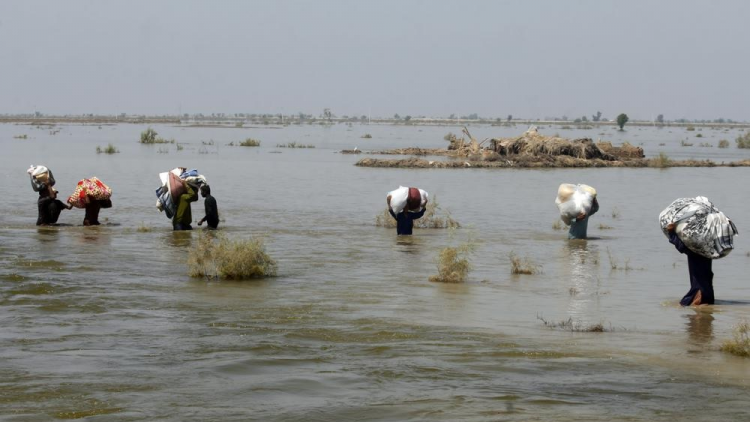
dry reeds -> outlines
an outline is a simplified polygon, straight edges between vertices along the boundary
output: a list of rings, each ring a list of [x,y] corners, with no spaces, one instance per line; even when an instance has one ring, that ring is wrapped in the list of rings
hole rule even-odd
[[[199,238],[197,247],[190,250],[188,260],[189,276],[194,277],[204,277],[212,279],[241,280],[260,277],[275,276],[277,271],[277,263],[266,252],[264,243],[261,238],[242,239],[234,240],[222,235],[214,236],[202,234]]]
[[[238,146],[251,147],[258,147],[261,145],[261,141],[251,138],[247,138],[246,140],[239,142]]]
[[[667,168],[671,166],[671,161],[667,154],[661,151],[657,157],[652,158],[648,161],[649,167],[660,168]]]
[[[429,277],[430,281],[434,282],[457,283],[465,282],[471,267],[469,259],[469,255],[473,252],[474,246],[470,241],[460,247],[446,247],[441,250],[437,259],[438,274]]]
[[[718,148],[728,148],[729,146],[729,141],[725,139],[721,139],[718,144]]]
[[[553,222],[552,227],[555,230],[562,230],[563,228],[563,226],[561,220],[557,219]]]
[[[427,203],[424,215],[420,218],[414,221],[414,228],[426,228],[443,229],[460,228],[460,223],[451,217],[450,212],[441,208],[437,200],[437,196],[435,196]],[[396,228],[396,222],[390,214],[387,208],[375,217],[375,225],[379,227]]]
[[[726,340],[721,347],[721,351],[742,357],[750,357],[750,325],[747,321],[743,321],[734,328],[732,340]]]
[[[145,225],[146,224],[142,222],[137,228],[136,231],[140,233],[145,233],[150,232],[153,230],[152,227]]]
[[[541,273],[542,267],[534,262],[528,256],[522,257],[517,256],[514,251],[510,251],[509,257],[511,264],[511,274],[516,275],[530,275],[537,274]]]

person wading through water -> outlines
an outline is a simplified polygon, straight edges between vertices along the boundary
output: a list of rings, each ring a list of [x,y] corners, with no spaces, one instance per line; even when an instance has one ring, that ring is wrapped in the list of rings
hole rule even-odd
[[[390,205],[391,199],[390,194],[387,198],[387,202],[390,215],[397,221],[397,235],[412,235],[413,227],[413,221],[422,217],[426,210],[427,199],[425,202],[425,206],[420,209],[421,201],[421,196],[419,190],[415,188],[410,188],[410,190],[406,205],[402,211],[398,214],[395,213]],[[416,212],[412,212],[408,210],[420,210]]]
[[[675,224],[671,223],[667,227],[669,242],[672,243],[679,252],[687,255],[690,280],[690,289],[686,295],[680,300],[680,305],[685,306],[693,306],[707,304],[714,304],[713,276],[712,267],[712,259],[707,258],[692,251],[684,244],[675,232]]]

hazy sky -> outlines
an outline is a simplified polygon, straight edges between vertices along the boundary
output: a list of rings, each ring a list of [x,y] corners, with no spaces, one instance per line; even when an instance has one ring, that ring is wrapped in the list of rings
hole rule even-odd
[[[633,118],[648,119],[662,112],[666,118],[727,118],[750,121],[750,1],[556,1],[319,1],[0,1],[0,113],[42,112],[47,114],[118,113],[173,114],[182,113],[321,113],[327,106],[337,115],[440,115],[477,113],[484,116],[546,117],[591,115],[600,109],[609,119],[624,111]]]

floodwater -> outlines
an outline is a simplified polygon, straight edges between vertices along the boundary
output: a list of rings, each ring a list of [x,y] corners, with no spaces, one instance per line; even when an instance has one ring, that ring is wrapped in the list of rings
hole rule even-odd
[[[718,349],[737,323],[750,317],[750,243],[745,241],[750,201],[741,181],[750,179],[750,168],[495,170],[417,170],[358,168],[353,165],[360,157],[335,153],[345,148],[441,147],[447,131],[460,132],[458,127],[334,126],[292,126],[281,128],[195,128],[155,126],[159,134],[183,145],[141,145],[136,142],[145,125],[53,127],[0,124],[0,199],[0,420],[33,421],[82,418],[92,421],[258,420],[262,421],[545,420],[683,421],[748,419],[750,360],[726,355]],[[233,237],[265,236],[269,253],[279,262],[279,277],[243,282],[208,282],[188,277],[185,259],[199,233],[172,233],[170,222],[154,208],[158,173],[179,166],[197,168],[208,178],[223,218],[222,232]],[[686,260],[667,241],[658,228],[657,214],[676,197],[706,195],[738,224],[735,252],[714,264],[717,305],[697,309],[676,306],[689,285]],[[112,187],[114,207],[100,213],[104,226],[84,229],[82,210],[63,211],[59,227],[35,228],[36,199],[24,170],[32,163],[52,168],[62,197],[70,194],[79,179],[96,175]],[[702,130],[693,147],[681,147],[679,141],[696,136],[682,128],[575,131],[543,127],[541,132],[642,143],[649,156],[663,150],[672,158],[731,160],[750,157],[733,146],[739,130]],[[412,238],[397,238],[393,229],[374,227],[374,217],[385,207],[385,193],[401,184],[425,188],[464,226],[457,230],[416,230]],[[568,242],[565,230],[554,230],[556,188],[561,182],[586,183],[598,188],[601,211],[590,220],[588,241]],[[468,283],[456,285],[429,282],[439,249],[469,241],[477,243]],[[512,276],[508,256],[511,251],[542,265],[541,275]],[[606,333],[574,332],[544,326],[543,319],[553,324],[570,319],[582,326],[602,323]],[[525,129],[472,126],[474,137],[511,136]],[[227,147],[248,137],[262,140],[260,148]],[[286,141],[316,145],[315,149],[275,148]],[[728,138],[731,148],[699,147],[698,142],[716,142]],[[122,152],[113,156],[94,152],[110,142]],[[201,201],[193,205],[193,217],[201,217]]]

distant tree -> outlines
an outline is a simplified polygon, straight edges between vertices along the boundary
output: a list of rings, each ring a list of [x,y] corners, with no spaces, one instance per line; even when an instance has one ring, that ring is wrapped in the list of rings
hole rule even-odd
[[[332,119],[333,115],[330,109],[331,108],[325,108],[322,116],[330,122]]]
[[[513,116],[509,114],[507,117],[507,122],[511,122],[513,118]]]
[[[561,118],[562,121],[568,121],[568,117],[567,115],[563,115]]]
[[[397,112],[395,115],[394,113],[394,119],[399,120],[400,120],[400,116]]]
[[[586,116],[582,116],[581,121],[584,122],[588,122],[588,120]]]
[[[472,120],[476,120],[480,118],[479,117],[477,113],[473,113],[469,115],[468,114],[468,119]]]
[[[664,118],[663,114],[659,114],[656,119],[656,122],[660,124],[663,124],[664,122]]]
[[[362,115],[360,118],[361,121],[365,121],[367,120],[367,116],[366,115]]]
[[[616,120],[618,125],[619,126],[621,131],[622,131],[625,124],[629,121],[629,117],[624,113],[620,113],[622,114],[618,115]]]
[[[597,111],[597,114],[592,116],[592,121],[597,122],[599,122],[601,119],[602,114],[601,111]]]
[[[581,118],[577,118],[572,122],[577,124],[582,122],[582,119]]]
[[[404,119],[406,122],[410,121],[412,117],[409,115],[408,115],[404,117]]]
[[[453,120],[456,119],[456,115],[455,114],[451,114],[449,117],[449,119]]]

